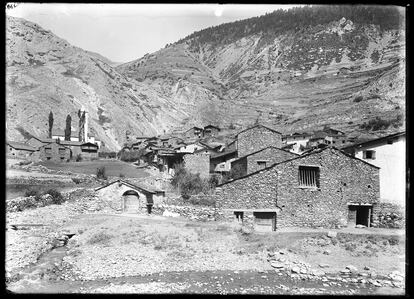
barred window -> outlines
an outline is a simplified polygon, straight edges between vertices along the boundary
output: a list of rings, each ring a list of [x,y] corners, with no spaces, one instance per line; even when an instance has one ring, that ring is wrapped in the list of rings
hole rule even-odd
[[[299,166],[299,185],[302,187],[318,187],[319,189],[319,171],[320,173],[319,167],[301,166]]]

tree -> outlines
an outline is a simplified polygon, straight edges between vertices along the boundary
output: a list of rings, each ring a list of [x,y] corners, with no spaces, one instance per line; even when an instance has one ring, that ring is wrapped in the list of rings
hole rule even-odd
[[[52,138],[52,133],[54,118],[53,120],[53,115],[52,111],[50,111],[49,116],[49,138]]]
[[[65,136],[65,140],[70,141],[71,133],[71,117],[68,113],[66,120]]]

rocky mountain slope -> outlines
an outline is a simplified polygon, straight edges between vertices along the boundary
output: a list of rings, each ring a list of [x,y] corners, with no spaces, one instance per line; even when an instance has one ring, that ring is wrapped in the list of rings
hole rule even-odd
[[[257,121],[271,125],[283,131],[306,130],[327,124],[351,132],[365,131],[362,124],[378,117],[385,123],[382,132],[377,130],[380,135],[401,129],[404,117],[405,101],[405,34],[402,15],[394,10],[376,11],[368,17],[378,23],[357,22],[343,17],[313,24],[292,23],[280,28],[282,21],[291,21],[297,12],[304,14],[319,13],[314,9],[305,8],[295,10],[283,20],[285,12],[209,28],[195,33],[174,44],[142,58],[116,67],[118,71],[126,76],[147,84],[186,108],[191,109],[196,118],[207,122],[211,119],[223,126],[234,124],[245,126]],[[334,8],[328,13],[339,16],[343,14],[352,17],[353,12]],[[382,14],[388,15],[387,24],[380,24]],[[365,11],[355,13],[361,19]],[[300,23],[306,18],[298,17]],[[314,17],[319,20],[324,18]]]
[[[6,129],[7,139],[23,141],[27,133],[47,138],[49,110],[54,113],[54,128],[64,129],[67,114],[71,114],[73,131],[78,129],[78,120],[77,112],[83,105],[89,113],[90,130],[102,141],[108,150],[118,150],[125,141],[127,131],[139,134],[159,134],[178,124],[186,114],[175,108],[174,102],[144,84],[131,80],[119,73],[98,56],[71,45],[66,41],[43,29],[36,24],[25,20],[8,16],[6,31],[6,61],[7,65],[6,78]]]
[[[77,48],[35,24],[21,19],[7,17],[6,31],[7,93],[7,138],[22,141],[28,132],[46,138],[48,127],[48,114],[51,109],[55,116],[55,127],[64,128],[66,115],[71,113],[73,129],[77,129],[77,111],[84,105],[89,112],[92,132],[111,150],[118,150],[126,140],[126,133],[152,135],[175,131],[182,131],[190,126],[211,123],[225,127],[245,127],[257,121],[274,127],[283,132],[315,129],[326,124],[358,136],[364,133],[379,136],[403,129],[405,116],[405,39],[404,16],[396,9],[370,9],[350,7],[311,8],[307,7],[286,11],[277,11],[271,14],[205,29],[142,58],[117,66],[101,55]]]

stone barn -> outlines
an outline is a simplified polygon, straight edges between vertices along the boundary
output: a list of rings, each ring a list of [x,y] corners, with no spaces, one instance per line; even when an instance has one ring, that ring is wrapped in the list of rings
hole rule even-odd
[[[379,198],[379,168],[364,161],[353,157],[333,147],[328,147],[278,163],[264,169],[216,186],[216,206],[221,212],[223,219],[240,221],[245,224],[252,225],[258,230],[273,230],[284,227],[321,227],[330,228],[361,224],[367,226],[371,226],[373,209],[377,205]]]
[[[53,142],[39,147],[39,159],[43,161],[64,162],[68,161],[71,157],[71,152],[70,148],[56,142]]]
[[[35,148],[27,144],[16,142],[9,141],[7,142],[6,143],[6,150],[7,156],[11,157],[28,158],[37,150]]]
[[[241,172],[239,174],[243,176],[250,173],[263,169],[272,165],[298,156],[297,154],[293,153],[271,146],[239,158],[231,162],[231,169],[237,169]]]
[[[236,137],[237,137],[236,145],[238,153],[238,157],[242,157],[249,154],[269,146],[273,146],[279,148],[283,147],[285,145],[282,140],[282,134],[273,129],[267,127],[259,124],[252,127],[244,130],[238,133]]]
[[[164,197],[164,191],[153,190],[147,187],[139,186],[136,185],[123,180],[117,180],[115,181],[95,189],[95,191],[102,201],[106,203],[106,205],[115,210],[120,212],[137,214],[146,213],[151,214],[153,206],[161,204]]]

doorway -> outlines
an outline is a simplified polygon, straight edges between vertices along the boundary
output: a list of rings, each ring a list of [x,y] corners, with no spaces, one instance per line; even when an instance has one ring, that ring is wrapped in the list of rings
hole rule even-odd
[[[255,227],[257,231],[276,231],[276,212],[253,212],[253,213],[255,220]]]
[[[372,211],[372,206],[360,205],[349,205],[348,216],[348,226],[365,225],[363,226],[370,227]]]
[[[125,213],[138,213],[139,211],[139,196],[137,192],[133,190],[129,190],[125,192],[124,193],[122,197],[123,197],[123,205],[122,205],[124,214]]]

